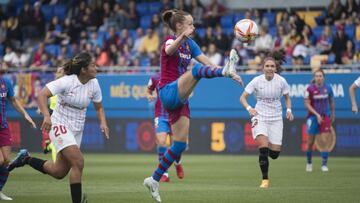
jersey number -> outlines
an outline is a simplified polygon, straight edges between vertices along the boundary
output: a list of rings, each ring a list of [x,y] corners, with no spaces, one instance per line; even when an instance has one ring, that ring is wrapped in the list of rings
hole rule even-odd
[[[65,126],[61,125],[57,126],[54,126],[53,128],[55,136],[56,137],[57,137],[62,134],[66,134],[67,132],[67,128],[66,130]]]

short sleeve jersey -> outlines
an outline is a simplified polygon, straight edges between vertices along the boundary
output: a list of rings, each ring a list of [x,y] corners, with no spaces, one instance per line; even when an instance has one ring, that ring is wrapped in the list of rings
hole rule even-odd
[[[187,68],[190,63],[191,59],[196,57],[202,54],[200,47],[190,38],[188,38],[181,43],[173,55],[166,55],[165,50],[166,46],[170,46],[176,38],[175,36],[167,36],[164,40],[163,44],[161,48],[161,59],[160,63],[161,71],[160,88],[176,80],[187,71]]]
[[[273,121],[282,119],[282,113],[281,96],[289,93],[289,86],[285,79],[281,76],[275,73],[273,79],[269,81],[266,79],[264,74],[256,77],[246,86],[245,91],[250,94],[254,93],[257,102],[256,103],[255,109],[258,113],[260,118],[264,121]]]
[[[53,95],[57,95],[56,106],[51,117],[52,123],[57,124],[62,124],[74,131],[82,131],[84,127],[86,112],[87,108],[91,101],[94,102],[102,102],[102,97],[101,90],[97,79],[92,79],[87,82],[88,83],[82,84],[76,75],[68,75],[60,78],[47,84],[46,86],[50,91]]]

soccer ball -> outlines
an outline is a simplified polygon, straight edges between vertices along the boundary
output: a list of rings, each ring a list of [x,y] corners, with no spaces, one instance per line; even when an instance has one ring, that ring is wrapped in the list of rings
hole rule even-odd
[[[258,32],[259,32],[257,24],[253,21],[249,19],[243,19],[239,21],[235,24],[234,31],[235,38],[241,41],[242,42],[248,43],[253,41],[258,36]]]

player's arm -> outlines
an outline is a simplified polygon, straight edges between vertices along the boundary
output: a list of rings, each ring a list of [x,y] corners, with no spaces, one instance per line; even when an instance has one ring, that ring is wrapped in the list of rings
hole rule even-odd
[[[192,27],[190,27],[181,34],[174,40],[170,39],[165,42],[165,53],[168,55],[173,55],[181,43],[183,39],[187,38],[188,37],[194,32],[194,28]]]
[[[45,131],[49,132],[51,128],[51,120],[50,115],[51,117],[48,107],[48,99],[52,96],[53,96],[50,90],[45,86],[40,92],[37,98],[38,106],[38,107],[40,110],[40,111],[44,117],[44,120],[41,127],[41,130],[45,130]]]
[[[358,108],[356,100],[356,93],[357,85],[353,83],[350,87],[349,89],[349,93],[351,101],[352,107],[352,111],[353,113],[357,113],[358,112]]]
[[[305,101],[305,106],[309,112],[310,112],[314,115],[315,115],[319,124],[322,122],[322,118],[320,114],[312,107],[314,106],[311,106],[311,103],[309,98],[305,98],[304,103]]]
[[[255,116],[257,115],[257,111],[248,104],[247,99],[248,98],[250,94],[248,92],[244,91],[240,97],[240,102],[244,108],[248,111],[251,116]]]
[[[11,97],[9,98],[13,106],[24,118],[33,128],[36,128],[36,125],[32,119],[28,114],[21,104],[20,103],[15,97]]]
[[[109,128],[108,128],[105,116],[104,108],[103,107],[102,102],[93,102],[100,125],[101,130],[104,135],[106,139],[109,139]]]
[[[152,79],[151,77],[148,83],[146,93],[146,97],[149,103],[150,102],[152,101],[156,98],[153,95],[153,91],[154,91],[156,87]]]
[[[283,95],[284,97],[286,109],[286,118],[291,121],[295,118],[294,117],[291,110],[292,104],[291,105],[291,100],[289,94],[285,94]]]

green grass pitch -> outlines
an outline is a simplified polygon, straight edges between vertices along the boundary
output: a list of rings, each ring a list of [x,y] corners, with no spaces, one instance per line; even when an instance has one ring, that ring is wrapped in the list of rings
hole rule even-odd
[[[351,203],[360,202],[360,158],[352,158],[330,157],[329,162],[329,172],[325,173],[320,171],[321,158],[315,157],[313,161],[314,169],[311,173],[305,172],[305,157],[296,157],[282,156],[277,160],[270,160],[270,189],[258,189],[261,180],[257,156],[229,155],[190,155],[184,154],[183,159],[185,174],[185,179],[181,180],[177,179],[174,168],[169,168],[171,183],[162,183],[160,187],[162,202],[192,202],[196,203],[257,202],[261,203],[268,202],[275,203],[282,202],[286,203],[323,202],[342,202]],[[146,189],[142,184],[144,178],[151,175],[156,166],[157,155],[85,154],[85,167],[83,179],[83,191],[87,194],[89,203],[136,202],[154,202]],[[68,181],[68,177],[60,181],[39,173],[28,166],[16,169],[11,174],[7,184],[3,190],[5,194],[14,198],[13,202],[30,203],[58,203],[71,202]]]

